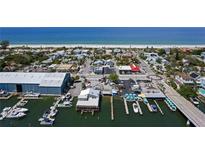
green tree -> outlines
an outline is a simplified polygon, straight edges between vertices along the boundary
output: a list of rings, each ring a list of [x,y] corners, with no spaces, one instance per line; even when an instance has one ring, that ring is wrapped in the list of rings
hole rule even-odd
[[[118,81],[119,77],[116,73],[113,73],[109,75],[109,80],[111,80],[111,81],[116,83]]]
[[[175,60],[179,60],[179,51],[178,50],[176,51]]]
[[[181,95],[187,99],[189,99],[189,97],[193,97],[197,95],[196,92],[193,87],[186,85],[182,85],[178,91]]]
[[[0,42],[0,45],[2,49],[6,49],[9,45],[10,44],[9,41],[5,40],[4,40]]]
[[[165,54],[166,54],[165,49],[159,49],[158,55],[161,56]]]
[[[155,61],[160,64],[162,63],[162,60],[159,58]]]

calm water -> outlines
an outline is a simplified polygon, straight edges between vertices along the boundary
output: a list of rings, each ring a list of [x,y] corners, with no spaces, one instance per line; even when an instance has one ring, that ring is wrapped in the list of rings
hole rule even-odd
[[[69,27],[65,28],[54,27],[46,28],[3,28],[0,27],[0,40],[9,40],[13,44],[167,44],[188,44],[192,45],[199,44],[205,44],[205,28],[138,28],[134,27],[130,28],[126,27],[120,28],[112,27],[90,27],[86,28],[84,27],[74,28]]]
[[[82,115],[78,112],[75,111],[75,107],[76,99],[74,101],[74,106],[71,108],[59,108],[59,113],[57,114],[54,126],[59,127],[63,127],[68,126],[66,127],[78,126],[76,127],[84,126],[99,127],[97,126],[112,127],[134,127],[143,126],[148,127],[152,126],[159,127],[168,127],[166,126],[175,127],[181,127],[186,126],[186,119],[179,111],[175,112],[170,111],[169,109],[163,101],[157,101],[165,114],[163,117],[159,112],[155,113],[150,113],[145,105],[141,102],[141,107],[144,114],[142,116],[133,112],[132,105],[130,102],[128,105],[130,115],[126,115],[122,98],[118,97],[114,97],[114,114],[115,120],[111,122],[110,97],[103,97],[101,105],[101,111],[93,116],[89,112]],[[23,118],[18,120],[14,119],[5,119],[2,121],[0,121],[0,126],[20,126],[18,127],[25,126],[40,126],[38,120],[42,116],[43,112],[51,106],[54,100],[54,97],[44,97],[44,99],[36,101],[31,99],[25,107],[29,109],[28,114]],[[17,102],[16,98],[12,98],[6,101],[4,100],[0,100],[0,105],[2,109],[6,106],[13,105]],[[152,103],[152,101],[149,102]]]

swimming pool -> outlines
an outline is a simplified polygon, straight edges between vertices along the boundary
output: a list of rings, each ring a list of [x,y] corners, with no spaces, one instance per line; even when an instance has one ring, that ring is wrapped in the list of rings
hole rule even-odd
[[[205,89],[201,88],[200,87],[198,91],[199,93],[200,94],[205,97]]]

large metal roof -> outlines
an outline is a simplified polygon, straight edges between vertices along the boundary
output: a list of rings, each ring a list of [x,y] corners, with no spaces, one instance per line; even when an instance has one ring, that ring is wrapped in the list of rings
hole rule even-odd
[[[42,87],[60,87],[62,84],[66,75],[66,73],[35,73],[13,72],[0,72],[0,83],[20,84],[37,84]]]

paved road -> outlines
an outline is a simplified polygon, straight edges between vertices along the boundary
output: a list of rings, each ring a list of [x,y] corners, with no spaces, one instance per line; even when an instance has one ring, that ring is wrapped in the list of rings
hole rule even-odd
[[[79,83],[74,83],[74,86],[77,88],[71,89],[68,91],[70,92],[72,96],[79,96],[80,93],[82,89],[82,82],[77,82]]]
[[[164,90],[165,95],[171,99],[175,103],[177,107],[195,126],[201,127],[205,127],[205,114],[197,108],[189,101],[187,100],[183,97],[171,87],[165,83],[165,78],[161,80],[156,80],[155,79],[154,84],[158,84],[160,83],[164,85],[165,91]],[[148,75],[152,75],[155,73],[150,69],[149,71],[149,65],[144,62],[141,60],[140,60],[141,62],[148,71]]]
[[[197,108],[190,102],[183,97],[178,93],[171,87],[167,85],[163,80],[162,82],[165,88],[165,95],[169,97],[172,101],[174,101],[177,107],[195,126],[201,127],[205,127],[205,114]]]

